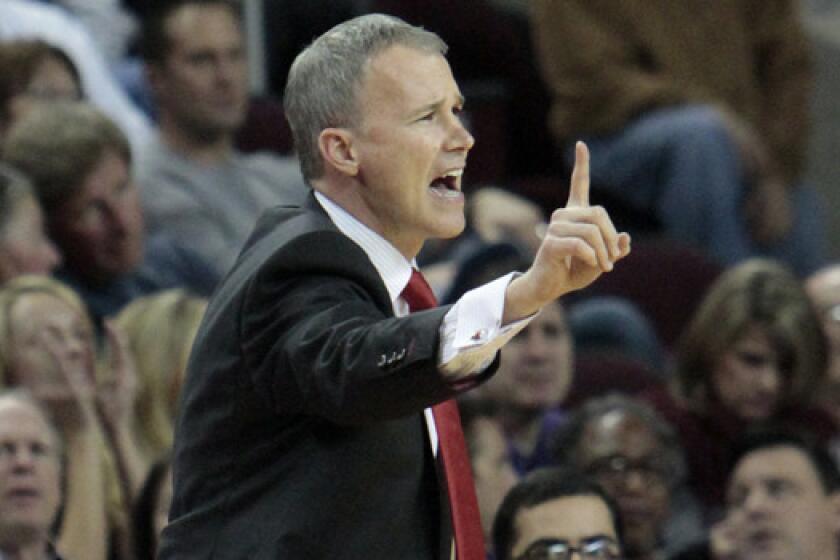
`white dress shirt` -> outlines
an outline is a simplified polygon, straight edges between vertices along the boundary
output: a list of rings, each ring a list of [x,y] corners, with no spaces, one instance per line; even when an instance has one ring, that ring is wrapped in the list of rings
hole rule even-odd
[[[502,326],[505,290],[516,273],[511,273],[496,280],[468,292],[459,299],[445,316],[440,328],[441,343],[438,361],[441,374],[455,383],[460,380],[479,373],[491,363],[497,351],[531,321],[533,316]],[[390,243],[321,193],[316,191],[315,197],[340,231],[361,247],[367,255],[382,279],[391,298],[395,315],[399,317],[409,315],[408,303],[400,296],[409,281],[415,262],[410,262]],[[425,413],[433,450],[437,451],[437,436],[430,409],[425,409]]]

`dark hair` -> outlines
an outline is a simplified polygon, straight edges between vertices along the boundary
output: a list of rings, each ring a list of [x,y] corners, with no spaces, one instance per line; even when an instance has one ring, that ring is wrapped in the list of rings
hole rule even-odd
[[[77,68],[74,63],[64,51],[40,39],[23,39],[0,43],[0,123],[5,123],[10,117],[8,110],[9,101],[26,90],[39,67],[47,59],[52,58],[62,63],[73,78],[79,91],[83,90],[81,78]]]
[[[166,476],[171,466],[168,458],[164,458],[154,464],[150,470],[132,509],[132,525],[134,556],[135,560],[152,560],[156,558],[157,545],[159,538],[155,531],[154,522],[154,516],[158,505],[157,501],[160,493],[160,489],[166,480]]]
[[[608,508],[620,544],[623,548],[622,528],[619,511],[615,503],[598,484],[575,470],[563,468],[544,468],[533,472],[511,489],[505,497],[495,517],[492,532],[495,556],[496,560],[510,560],[511,550],[517,538],[516,529],[516,518],[520,511],[554,500],[567,497],[590,496],[600,499]]]
[[[808,436],[803,433],[784,429],[763,429],[749,432],[736,443],[731,452],[728,471],[731,477],[739,463],[750,454],[775,448],[792,448],[802,453],[809,461],[815,470],[825,493],[830,494],[840,490],[840,475],[838,468],[827,449]]]
[[[714,413],[715,399],[712,374],[722,356],[746,334],[751,327],[760,327],[771,340],[787,382],[787,387],[781,396],[781,406],[809,400],[824,375],[828,358],[828,345],[820,319],[800,281],[792,272],[776,261],[754,258],[743,262],[725,271],[713,284],[680,338],[676,355],[677,375],[676,380],[681,396],[701,413]]]
[[[529,262],[522,249],[510,242],[499,242],[479,246],[459,265],[451,285],[442,301],[444,303],[454,303],[467,292],[512,271],[524,272],[529,267]]]
[[[578,449],[583,442],[583,432],[588,424],[613,412],[619,412],[637,419],[646,425],[652,431],[662,447],[662,453],[668,466],[669,482],[674,485],[683,479],[686,469],[684,453],[679,438],[671,425],[647,403],[623,394],[613,393],[603,397],[590,399],[577,409],[568,422],[558,429],[552,449],[556,463],[575,468],[575,458],[579,456]]]
[[[162,64],[169,54],[172,47],[171,41],[166,29],[169,18],[176,12],[186,6],[220,6],[228,8],[237,20],[241,20],[240,3],[236,0],[153,0],[148,8],[147,15],[143,18],[140,45],[141,54],[146,63]]]

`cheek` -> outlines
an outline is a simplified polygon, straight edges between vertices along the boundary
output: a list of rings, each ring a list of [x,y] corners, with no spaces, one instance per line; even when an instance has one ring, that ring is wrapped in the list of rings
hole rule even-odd
[[[34,102],[27,97],[22,95],[18,95],[11,98],[7,105],[9,116],[9,128],[16,122],[32,110],[34,106]]]
[[[723,400],[737,392],[738,386],[736,377],[736,373],[730,366],[729,362],[723,361],[715,367],[711,377],[711,386],[715,393]]]
[[[33,390],[41,386],[60,384],[62,381],[52,360],[43,349],[35,347],[24,347],[10,355],[10,378],[9,383]]]
[[[87,225],[75,224],[61,229],[55,232],[54,238],[60,242],[63,246],[72,248],[72,251],[64,251],[71,255],[86,255],[105,243],[107,236],[107,232],[102,222]]]

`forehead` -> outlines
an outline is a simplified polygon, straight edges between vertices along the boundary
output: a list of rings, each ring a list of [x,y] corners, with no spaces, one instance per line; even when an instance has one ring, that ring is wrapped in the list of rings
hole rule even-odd
[[[662,446],[657,436],[651,427],[640,419],[623,411],[613,411],[592,419],[586,425],[581,436],[580,448],[586,459],[618,454],[633,458],[642,457],[659,453]]]
[[[92,199],[109,195],[129,180],[129,171],[128,164],[125,160],[116,150],[106,149],[98,161],[83,180],[79,189],[67,201],[67,205],[83,204]]]
[[[193,50],[199,50],[203,48],[211,48],[220,43],[232,40],[238,41],[241,37],[238,18],[229,7],[221,4],[200,5],[196,4],[186,4],[169,14],[164,24],[167,37],[172,43],[172,47]]]
[[[760,482],[768,479],[782,479],[796,482],[803,487],[822,490],[822,486],[817,470],[805,453],[793,447],[784,447],[780,446],[755,451],[745,456],[737,465],[733,475],[731,485],[747,485]]]
[[[558,303],[546,305],[532,321],[532,323],[541,324],[566,324],[566,316],[565,311],[562,305]]]
[[[567,540],[572,543],[576,543],[584,539],[599,535],[605,535],[617,539],[609,509],[600,497],[585,495],[583,496],[571,496],[554,499],[518,512],[515,522],[518,548],[524,549],[529,544],[541,538],[555,538]]]
[[[442,54],[398,44],[388,47],[374,55],[367,63],[359,94],[362,103],[376,104],[376,111],[392,109],[403,110],[414,110],[424,105],[444,100],[461,99],[461,94],[455,81],[448,63]]]
[[[0,399],[0,440],[24,440],[44,442],[51,442],[52,432],[46,420],[39,411],[27,403],[11,398]]]

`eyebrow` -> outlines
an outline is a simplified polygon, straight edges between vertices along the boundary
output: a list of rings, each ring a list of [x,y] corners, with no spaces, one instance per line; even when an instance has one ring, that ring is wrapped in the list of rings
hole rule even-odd
[[[580,540],[581,543],[588,543],[601,540],[608,541],[613,544],[618,544],[616,539],[609,535],[605,534],[598,534],[594,535],[588,536]]]
[[[445,98],[441,98],[420,107],[412,112],[411,115],[413,117],[425,114],[427,112],[436,110],[440,107],[445,104],[446,100]],[[466,98],[462,94],[458,94],[456,105],[461,108],[463,108],[466,102]]]

